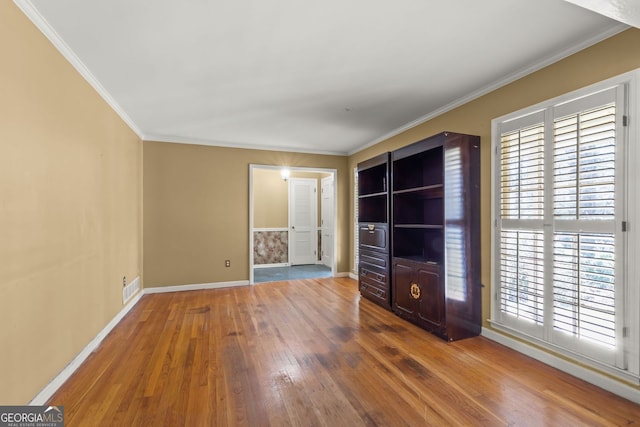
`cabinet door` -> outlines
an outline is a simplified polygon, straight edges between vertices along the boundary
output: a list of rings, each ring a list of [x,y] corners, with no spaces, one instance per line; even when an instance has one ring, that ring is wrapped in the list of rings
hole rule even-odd
[[[408,265],[394,261],[393,272],[393,292],[392,299],[394,307],[394,311],[398,314],[404,317],[415,317],[416,303],[414,299],[411,295],[411,284],[413,283],[414,271],[412,267]]]
[[[428,268],[419,268],[417,271],[418,282],[420,289],[420,298],[417,300],[418,304],[417,315],[421,322],[425,322],[435,327],[439,327],[443,324],[444,304],[443,288],[440,275],[438,269]]]

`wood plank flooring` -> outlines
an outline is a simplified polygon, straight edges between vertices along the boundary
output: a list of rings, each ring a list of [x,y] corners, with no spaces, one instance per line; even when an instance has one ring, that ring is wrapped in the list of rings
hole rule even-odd
[[[279,282],[224,289],[146,295],[48,403],[65,406],[66,426],[398,426],[527,426],[640,425],[640,406],[563,373],[481,337],[447,343],[406,322],[357,295],[357,282],[347,277]]]

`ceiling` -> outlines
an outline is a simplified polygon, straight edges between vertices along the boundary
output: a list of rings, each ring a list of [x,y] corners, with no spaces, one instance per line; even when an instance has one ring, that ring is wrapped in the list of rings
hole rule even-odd
[[[351,154],[549,64],[627,28],[618,21],[563,0],[451,0],[331,0],[315,1],[283,0],[156,0],[13,0],[19,6],[123,118],[145,140],[333,154]]]

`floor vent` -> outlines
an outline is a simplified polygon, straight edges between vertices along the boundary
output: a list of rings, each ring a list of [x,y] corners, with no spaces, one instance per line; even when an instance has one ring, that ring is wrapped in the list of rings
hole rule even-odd
[[[123,305],[127,303],[132,297],[140,291],[140,279],[141,278],[137,277],[135,279],[125,286],[123,288]]]

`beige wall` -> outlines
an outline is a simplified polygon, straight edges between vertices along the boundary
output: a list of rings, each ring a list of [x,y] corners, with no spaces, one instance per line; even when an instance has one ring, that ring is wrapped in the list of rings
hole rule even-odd
[[[276,169],[263,169],[255,168],[253,179],[254,213],[254,228],[288,228],[288,183],[281,178],[280,170]]]
[[[490,195],[490,119],[624,72],[640,67],[640,29],[629,30],[355,155],[344,157],[148,142],[142,143],[135,135],[16,7],[11,1],[0,2],[0,118],[0,326],[0,404],[26,404],[81,351],[120,310],[122,275],[130,280],[142,273],[142,227],[144,222],[144,278],[146,287],[244,280],[248,279],[248,184],[249,164],[337,169],[338,241],[338,272],[353,270],[352,170],[358,162],[384,151],[392,150],[446,129],[482,136],[482,192]],[[489,252],[490,248],[490,197],[482,197],[482,279],[486,287],[483,297],[483,318],[490,316]],[[224,268],[224,259],[232,259],[232,268]],[[142,205],[144,175],[144,218]]]
[[[26,404],[60,372],[106,325],[122,308],[122,276],[132,279],[141,274],[142,142],[17,8],[11,1],[1,1],[0,9],[0,240],[0,404]]]
[[[490,181],[491,158],[490,154],[491,136],[491,120],[500,116],[640,67],[640,29],[630,29],[530,75],[501,88],[405,132],[351,156],[349,160],[349,169],[353,170],[357,163],[386,151],[391,151],[442,131],[453,131],[481,136],[481,219],[482,251],[482,282],[485,286],[483,294],[482,314],[485,328],[491,326],[485,321],[491,316],[490,249],[490,204],[491,200]],[[351,270],[353,270],[353,224],[350,224],[351,252],[350,256]],[[350,175],[350,201],[353,195],[353,179]],[[350,217],[353,217],[353,204],[350,204]]]
[[[254,228],[284,228],[288,227],[288,183],[282,179],[280,169],[264,168],[256,167],[254,170],[253,191],[254,201]],[[330,175],[325,173],[319,173],[292,171],[290,177],[293,178],[312,178],[317,180],[318,195],[317,202],[318,211],[317,216],[319,226],[321,218],[321,194],[320,190],[321,186],[321,179]]]
[[[177,144],[144,141],[144,275],[146,287],[223,282],[248,280],[249,276],[249,164],[337,169],[337,194],[338,218],[337,231],[339,244],[336,250],[339,273],[349,270],[349,223],[348,219],[349,201],[347,157]],[[231,268],[224,268],[225,259],[231,259]]]

